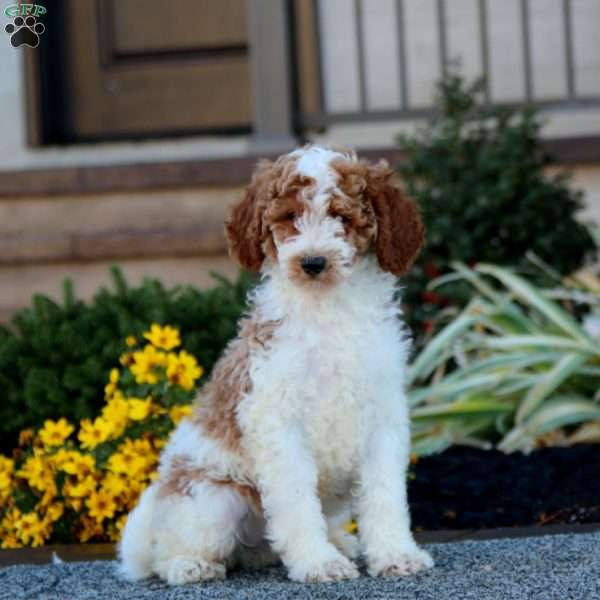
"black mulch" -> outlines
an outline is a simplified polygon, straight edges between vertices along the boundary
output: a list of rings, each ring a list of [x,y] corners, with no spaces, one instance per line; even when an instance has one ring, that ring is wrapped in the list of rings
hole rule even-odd
[[[538,450],[528,455],[518,453],[507,455],[497,451],[486,451],[469,448],[452,448],[440,455],[423,458],[411,468],[414,477],[408,485],[413,527],[418,530],[488,528],[564,523],[587,523],[600,521],[600,445],[580,445],[568,448],[549,448]]]

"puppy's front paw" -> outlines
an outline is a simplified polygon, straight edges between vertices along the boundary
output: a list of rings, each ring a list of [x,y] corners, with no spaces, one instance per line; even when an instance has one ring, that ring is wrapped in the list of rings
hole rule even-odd
[[[429,568],[433,567],[434,562],[430,554],[425,551],[415,547],[415,548],[408,551],[399,553],[391,559],[369,561],[369,574],[373,576],[396,577],[412,575]]]
[[[359,574],[357,567],[352,562],[339,553],[333,557],[328,556],[320,560],[312,559],[308,561],[291,565],[289,569],[289,576],[292,580],[306,583],[334,581],[357,578]]]
[[[209,562],[188,557],[182,556],[169,560],[165,566],[165,570],[164,577],[170,585],[179,585],[214,579],[224,579],[226,571],[225,566],[219,563]]]

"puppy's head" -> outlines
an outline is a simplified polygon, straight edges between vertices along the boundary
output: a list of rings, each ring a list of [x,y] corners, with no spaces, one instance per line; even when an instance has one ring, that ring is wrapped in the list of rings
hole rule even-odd
[[[266,261],[283,272],[293,282],[304,285],[332,285],[349,276],[358,259],[370,252],[376,253],[381,268],[396,275],[404,274],[417,256],[424,239],[424,229],[417,209],[393,180],[393,172],[384,160],[374,165],[358,159],[353,152],[332,150],[311,145],[282,156],[274,162],[260,161],[242,201],[233,208],[226,227],[231,253],[243,267],[251,271],[259,271]]]

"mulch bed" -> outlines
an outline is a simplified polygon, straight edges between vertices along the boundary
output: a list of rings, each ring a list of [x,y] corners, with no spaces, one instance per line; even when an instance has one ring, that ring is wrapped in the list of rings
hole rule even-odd
[[[500,452],[454,447],[439,455],[423,458],[411,468],[414,476],[409,485],[409,496],[413,527],[417,530],[477,529],[555,524],[600,523],[600,445],[579,445],[568,448],[545,448],[526,455],[518,453],[507,455]]]

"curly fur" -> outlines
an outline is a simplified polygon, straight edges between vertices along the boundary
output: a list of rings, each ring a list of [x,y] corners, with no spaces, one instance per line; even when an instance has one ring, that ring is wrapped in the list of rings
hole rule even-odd
[[[252,294],[249,312],[198,397],[193,417],[181,422],[162,453],[158,478],[146,491],[127,522],[119,549],[122,573],[132,580],[156,574],[173,584],[224,577],[226,568],[236,563],[255,567],[282,559],[292,580],[323,581],[357,577],[354,559],[363,552],[371,575],[403,576],[433,565],[430,556],[415,545],[410,529],[405,480],[410,441],[407,405],[403,391],[408,344],[399,319],[395,277],[410,268],[424,238],[418,211],[393,180],[388,164],[369,165],[351,152],[308,146],[269,162],[260,163],[243,199],[233,210],[226,226],[231,252],[245,268],[262,272],[263,282]],[[322,272],[312,274],[305,266],[306,257],[324,258]],[[359,538],[349,535],[343,527],[353,513],[359,521]]]

